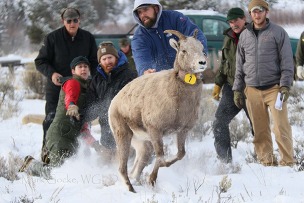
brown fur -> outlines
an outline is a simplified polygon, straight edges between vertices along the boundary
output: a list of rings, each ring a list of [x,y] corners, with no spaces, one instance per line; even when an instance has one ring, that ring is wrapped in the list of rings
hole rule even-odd
[[[200,73],[196,73],[197,78],[197,83],[193,85],[187,84],[179,77],[186,73],[193,73],[203,66],[204,69],[206,59],[203,54],[203,47],[199,41],[192,37],[189,37],[178,42],[174,41],[170,42],[171,46],[177,50],[177,55],[175,60],[174,69],[166,70],[151,74],[140,76],[125,86],[114,98],[111,103],[109,110],[109,121],[117,146],[117,154],[120,162],[119,171],[128,187],[129,191],[136,192],[131,184],[127,174],[127,168],[128,156],[131,142],[136,151],[136,156],[131,176],[138,180],[143,169],[149,162],[153,149],[156,155],[156,161],[152,172],[149,178],[149,183],[154,185],[156,180],[159,167],[169,166],[184,157],[185,153],[185,141],[188,131],[192,129],[198,119],[199,109],[202,90],[202,85],[200,77]],[[178,151],[175,157],[170,160],[164,160],[163,142],[162,137],[172,133],[176,134]]]

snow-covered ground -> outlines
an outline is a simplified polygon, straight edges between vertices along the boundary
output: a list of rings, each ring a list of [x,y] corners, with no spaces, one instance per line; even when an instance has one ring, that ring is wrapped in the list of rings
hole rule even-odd
[[[82,146],[78,155],[70,159],[61,167],[53,170],[52,175],[54,179],[48,180],[37,177],[31,177],[22,172],[18,174],[20,180],[10,181],[0,177],[0,203],[19,202],[25,202],[24,199],[31,200],[36,203],[49,202],[78,203],[88,202],[93,203],[129,202],[139,203],[172,202],[176,203],[215,202],[294,203],[304,203],[304,192],[303,188],[304,178],[304,172],[297,172],[295,167],[265,167],[259,164],[246,162],[247,158],[253,150],[252,142],[239,142],[238,147],[233,150],[233,164],[227,166],[220,163],[217,159],[213,144],[213,135],[211,131],[200,140],[192,139],[187,140],[185,157],[168,168],[160,168],[155,188],[150,186],[144,182],[142,185],[134,185],[137,193],[128,192],[118,174],[117,162],[105,162],[92,150],[90,154],[86,153]],[[11,153],[22,158],[30,154],[39,160],[42,137],[42,126],[37,124],[28,124],[24,125],[20,122],[26,114],[44,114],[44,101],[25,99],[20,102],[20,110],[17,116],[0,122],[0,156],[8,159]],[[302,126],[292,125],[294,141],[304,140]],[[231,182],[231,186],[226,193],[219,193],[219,184],[226,175]],[[303,25],[290,27],[284,26],[289,34],[294,34],[299,36],[304,29]],[[176,151],[174,141],[167,137],[168,151],[172,156]],[[153,163],[144,169],[143,180],[152,171]],[[92,133],[98,140],[100,131],[99,126],[93,126]],[[17,78],[22,75],[23,69],[16,70]],[[303,82],[297,82],[294,87],[303,86]],[[21,79],[17,79],[16,84],[21,88]],[[204,88],[211,89],[213,85],[205,85]],[[300,119],[304,117],[300,109]],[[302,101],[299,105],[304,105]]]
[[[18,173],[20,179],[12,182],[0,177],[0,203],[19,202],[25,198],[34,202],[62,202],[66,203],[101,202],[132,202],[136,203],[171,202],[179,203],[186,202],[275,202],[279,203],[288,202],[298,203],[304,202],[304,193],[302,186],[304,179],[304,172],[297,172],[295,167],[265,167],[256,163],[250,163],[246,161],[253,149],[251,142],[239,142],[237,149],[233,149],[233,164],[228,166],[221,163],[217,160],[213,144],[213,135],[211,131],[200,141],[193,139],[187,139],[186,149],[187,153],[185,158],[169,167],[160,169],[156,185],[154,188],[145,183],[141,185],[135,185],[136,194],[127,191],[118,174],[118,167],[115,161],[110,163],[103,160],[92,150],[90,154],[85,153],[82,146],[78,155],[70,159],[61,167],[53,170],[52,175],[54,179],[48,180],[37,177],[31,177],[24,173]],[[0,122],[0,135],[0,156],[8,159],[10,153],[23,158],[27,155],[31,155],[39,159],[42,137],[42,126],[37,124],[28,124],[24,125],[20,122],[26,114],[43,114],[45,101],[41,100],[34,100],[24,99],[20,104],[20,111],[16,117]],[[231,182],[231,186],[226,193],[219,193],[219,184],[226,175]],[[292,126],[294,138],[296,140],[303,140],[303,129],[298,126]],[[169,154],[174,155],[176,151],[173,138],[166,138]],[[99,126],[93,126],[92,133],[98,140],[100,131]],[[152,171],[153,163],[144,169],[143,181],[147,174]],[[17,78],[22,75],[22,68],[16,71]],[[205,89],[210,89],[213,85],[205,85]],[[301,81],[296,83],[300,86],[304,85]]]

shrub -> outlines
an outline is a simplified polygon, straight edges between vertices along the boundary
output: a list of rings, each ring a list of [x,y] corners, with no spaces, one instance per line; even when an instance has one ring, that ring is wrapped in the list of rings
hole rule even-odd
[[[18,180],[19,178],[17,174],[19,168],[22,164],[22,159],[16,156],[11,153],[10,152],[7,159],[3,158],[5,157],[0,157],[0,177],[2,177],[10,181]]]
[[[42,99],[45,94],[45,92],[46,78],[39,72],[32,67],[26,70],[23,77],[23,81],[25,88],[35,94],[28,97]]]
[[[201,111],[199,115],[199,119],[196,125],[194,126],[193,131],[192,137],[197,138],[200,140],[209,133],[212,126],[212,123],[214,119],[215,112],[217,107],[212,100],[211,95],[211,91],[213,90],[208,89],[204,89],[203,92],[202,96],[201,107],[200,111]]]
[[[10,80],[6,80],[8,81],[2,82],[0,84],[0,118],[3,119],[7,119],[11,117],[17,113],[19,109],[18,104],[21,99],[16,98],[15,94],[15,90],[13,85],[12,85]]]

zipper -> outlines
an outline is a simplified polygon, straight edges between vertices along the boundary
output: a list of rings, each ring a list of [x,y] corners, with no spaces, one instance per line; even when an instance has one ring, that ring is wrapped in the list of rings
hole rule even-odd
[[[156,33],[160,39],[162,39],[157,29],[156,32]]]

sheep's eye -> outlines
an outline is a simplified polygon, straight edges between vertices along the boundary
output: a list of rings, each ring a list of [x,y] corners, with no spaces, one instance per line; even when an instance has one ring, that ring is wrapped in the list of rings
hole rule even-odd
[[[188,52],[186,50],[182,50],[182,53],[185,54]]]

